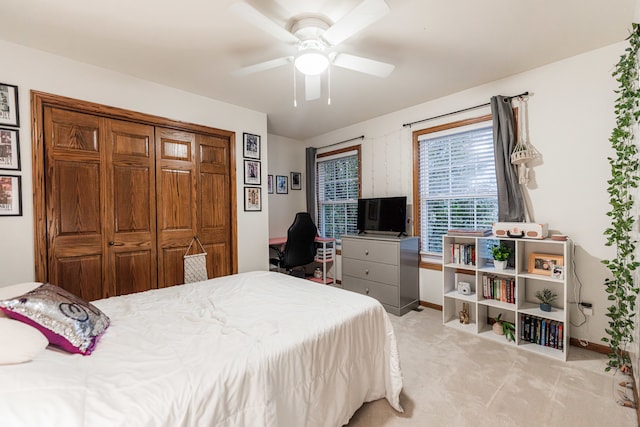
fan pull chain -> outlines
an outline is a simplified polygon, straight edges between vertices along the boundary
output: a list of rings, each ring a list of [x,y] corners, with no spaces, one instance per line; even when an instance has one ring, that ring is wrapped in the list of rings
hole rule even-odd
[[[329,66],[327,71],[328,73],[328,80],[327,78],[328,84],[327,83],[328,88],[328,101],[327,105],[331,105],[331,66]]]
[[[295,60],[293,63],[293,96],[293,102],[294,108],[297,107],[297,92],[296,79],[296,75]]]

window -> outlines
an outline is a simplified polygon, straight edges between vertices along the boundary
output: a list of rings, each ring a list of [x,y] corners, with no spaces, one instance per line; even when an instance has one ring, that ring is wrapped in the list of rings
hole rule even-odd
[[[340,150],[324,153],[318,155],[316,179],[318,204],[318,226],[320,235],[324,237],[332,237],[338,239],[344,234],[353,234],[357,232],[357,201],[359,196],[360,182],[360,145]]]
[[[418,207],[421,253],[442,255],[442,236],[450,229],[468,229],[489,228],[498,219],[498,206],[491,115],[478,118],[462,121],[414,132],[414,143],[416,147],[417,198],[415,202]]]

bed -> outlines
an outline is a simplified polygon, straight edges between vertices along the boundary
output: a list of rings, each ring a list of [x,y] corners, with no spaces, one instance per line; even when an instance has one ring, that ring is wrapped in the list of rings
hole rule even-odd
[[[385,398],[395,410],[402,412],[399,400],[402,378],[394,332],[384,309],[376,300],[362,295],[273,272],[249,272],[210,280],[97,301],[92,303],[110,317],[110,325],[90,356],[66,353],[51,346],[28,363],[0,366],[0,418],[6,426],[226,426],[285,427],[342,426],[364,402]]]

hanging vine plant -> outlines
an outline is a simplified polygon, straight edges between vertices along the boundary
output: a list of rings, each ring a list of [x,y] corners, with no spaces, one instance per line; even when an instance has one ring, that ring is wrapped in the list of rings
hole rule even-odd
[[[639,162],[636,141],[636,131],[640,116],[640,90],[638,86],[639,69],[638,52],[640,45],[640,26],[634,23],[632,33],[628,38],[629,46],[618,62],[612,75],[619,84],[615,103],[616,125],[609,140],[615,153],[609,160],[612,178],[608,180],[609,203],[611,208],[607,214],[611,220],[611,226],[606,229],[604,233],[607,238],[607,246],[616,247],[616,258],[602,261],[611,272],[612,277],[605,280],[606,291],[611,305],[607,308],[608,326],[604,331],[609,335],[601,340],[609,344],[610,352],[606,371],[613,369],[625,369],[631,364],[626,347],[633,339],[636,305],[636,299],[639,289],[634,282],[634,272],[640,265],[635,256],[636,246],[633,230],[636,220],[634,209],[634,200],[640,178],[638,174]]]

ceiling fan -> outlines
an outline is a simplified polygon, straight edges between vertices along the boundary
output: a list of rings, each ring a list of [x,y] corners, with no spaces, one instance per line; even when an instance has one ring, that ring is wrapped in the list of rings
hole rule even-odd
[[[231,10],[249,23],[261,29],[279,40],[297,47],[297,54],[274,59],[245,67],[236,71],[233,75],[242,76],[271,69],[293,63],[296,69],[305,75],[305,100],[319,99],[321,92],[321,76],[330,64],[347,69],[383,78],[387,77],[394,69],[394,65],[358,56],[337,52],[333,49],[342,42],[381,18],[390,10],[384,0],[364,0],[334,24],[320,14],[308,13],[292,17],[289,29],[283,27],[243,0],[232,4]]]

